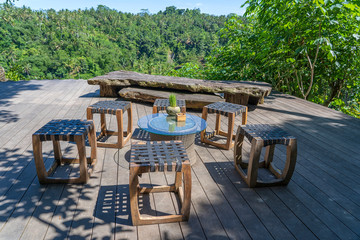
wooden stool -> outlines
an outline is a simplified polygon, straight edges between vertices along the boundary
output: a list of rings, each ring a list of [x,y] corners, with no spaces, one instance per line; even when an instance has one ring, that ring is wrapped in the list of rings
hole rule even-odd
[[[92,120],[94,113],[100,113],[101,128],[101,132],[97,139],[98,140],[104,136],[109,136],[113,135],[117,136],[117,143],[106,143],[97,141],[97,147],[114,148],[122,148],[132,136],[132,107],[131,102],[123,101],[100,101],[92,105],[87,108],[87,119]],[[106,123],[105,114],[109,114],[116,115],[118,132],[107,130]],[[123,114],[126,110],[128,114],[128,120],[127,131],[123,131]]]
[[[206,134],[206,129],[201,132],[201,141],[208,144],[228,150],[234,146],[232,139],[236,136],[233,134],[235,117],[241,113],[242,113],[242,124],[245,125],[247,121],[247,106],[240,105],[226,102],[217,102],[208,105],[203,108],[202,115],[203,120],[207,120],[208,113],[216,113],[216,118],[215,129],[212,133]],[[220,130],[221,115],[228,116],[228,131],[224,132]],[[227,137],[226,143],[224,144],[217,143],[211,140],[210,139],[216,135],[218,135]]]
[[[129,186],[131,211],[133,225],[154,224],[176,222],[188,220],[190,211],[191,191],[191,172],[190,163],[183,145],[181,141],[143,141],[133,143],[131,149]],[[140,215],[138,201],[139,193],[151,193],[161,192],[173,192],[178,193],[181,203],[181,209],[180,214],[163,216],[143,217]],[[139,184],[138,176],[144,173],[158,171],[176,171],[175,183],[171,185],[148,187],[140,187]]]
[[[96,163],[96,135],[93,121],[79,120],[52,120],[37,131],[32,136],[34,158],[38,177],[40,184],[53,183],[86,183],[90,176]],[[60,178],[50,177],[51,173],[62,163],[80,163],[80,176],[77,178],[70,178],[64,179]],[[48,171],[46,170],[43,159],[42,152],[42,141],[52,141],[54,150],[54,162]],[[64,158],[62,155],[59,141],[67,141],[76,143],[79,155],[79,159],[71,158]],[[91,149],[91,157],[86,159],[85,143],[86,135],[88,135],[89,142]],[[87,168],[87,164],[91,164],[89,168]]]
[[[153,105],[153,114],[159,113],[159,111],[164,110],[166,110],[167,107],[170,106],[169,99],[156,99]],[[181,110],[182,113],[186,113],[186,104],[185,100],[179,99],[177,99],[177,106],[179,106]]]
[[[279,127],[262,124],[253,125],[239,126],[235,140],[234,157],[235,167],[247,184],[251,187],[273,186],[278,185],[287,185],[291,178],[295,168],[297,153],[297,142],[296,138],[290,135]],[[286,160],[284,168],[282,171],[276,168],[272,162],[276,143],[277,144],[282,144],[287,146]],[[242,146],[245,135],[251,143],[251,149],[249,161],[248,163],[243,162],[242,155]],[[277,178],[269,181],[264,181],[258,180],[258,167],[262,168],[266,168]],[[263,147],[267,147],[263,161],[259,161],[260,159],[261,151]]]

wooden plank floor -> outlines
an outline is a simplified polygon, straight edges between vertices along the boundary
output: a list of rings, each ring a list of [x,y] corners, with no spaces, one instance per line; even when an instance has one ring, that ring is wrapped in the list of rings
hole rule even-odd
[[[100,99],[97,86],[90,86],[83,80],[45,80],[23,82],[0,82],[0,239],[207,239],[360,239],[360,120],[306,101],[279,93],[273,93],[266,99],[264,104],[251,108],[248,115],[248,123],[268,123],[280,126],[298,138],[298,158],[295,172],[291,181],[287,187],[249,189],[233,167],[233,151],[220,150],[197,142],[196,149],[198,160],[192,167],[192,199],[190,220],[186,222],[133,227],[131,223],[129,199],[127,160],[129,156],[130,143],[121,150],[98,148],[98,163],[88,185],[39,185],[32,155],[31,134],[53,118],[85,118],[86,107]],[[176,196],[169,193],[142,195],[142,213],[148,214],[178,213]],[[141,183],[158,184],[171,183],[175,178],[170,174],[143,174]],[[151,104],[133,103],[133,123],[135,131],[138,118],[151,113]],[[43,144],[44,162],[48,166],[53,162],[52,144]],[[56,175],[76,175],[78,170],[75,165],[58,168]],[[275,163],[283,166],[286,153],[284,146],[275,150]],[[62,146],[67,154],[77,154],[73,144],[65,142]],[[208,121],[209,130],[214,127],[215,117],[211,114]],[[244,155],[249,156],[249,142],[244,145]],[[108,116],[109,125],[114,128],[114,118]],[[227,119],[222,118],[222,124],[226,129]],[[199,117],[201,112],[191,112]],[[238,118],[235,125],[241,124]]]

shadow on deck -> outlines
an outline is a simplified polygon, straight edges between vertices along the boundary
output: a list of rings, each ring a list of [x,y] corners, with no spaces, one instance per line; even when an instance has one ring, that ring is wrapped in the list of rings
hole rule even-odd
[[[360,150],[359,146],[360,120],[291,96],[275,93],[267,97],[263,105],[259,105],[248,114],[248,122],[252,124],[263,123],[278,125],[298,138],[298,155],[296,168],[289,186],[249,189],[233,167],[233,150],[223,150],[200,143],[197,135],[195,151],[199,160],[192,166],[192,202],[189,222],[132,227],[129,204],[128,169],[130,142],[122,149],[110,149],[98,148],[98,163],[87,185],[39,185],[32,153],[31,134],[53,118],[85,118],[86,107],[100,99],[96,87],[87,85],[86,81],[62,80],[60,81],[0,82],[0,136],[0,239],[81,239],[85,238],[100,239],[294,239],[360,239]],[[142,195],[142,212],[150,214],[161,214],[178,211],[176,199],[171,193]],[[137,119],[151,113],[151,104],[133,103],[134,130],[133,139],[148,140],[149,136],[136,127]],[[160,184],[172,182],[174,177],[170,174],[151,175],[143,174],[141,183]],[[286,151],[282,146],[275,150],[274,162],[281,166],[284,162]],[[77,174],[78,167],[62,166],[55,174],[67,176]],[[53,158],[52,145],[48,144],[43,150],[46,166],[51,165]],[[244,158],[249,156],[250,143],[244,142]],[[74,153],[74,145],[63,145],[68,154]],[[215,116],[209,116],[209,126],[214,125]],[[110,126],[114,127],[114,119],[110,118]],[[226,128],[227,121],[223,118],[222,125]],[[237,119],[235,123],[237,127],[242,119]],[[200,112],[189,112],[200,117]]]

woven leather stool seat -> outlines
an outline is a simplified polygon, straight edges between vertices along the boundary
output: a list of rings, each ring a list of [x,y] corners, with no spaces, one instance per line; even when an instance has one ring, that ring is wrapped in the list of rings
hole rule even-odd
[[[170,104],[169,99],[156,99],[153,105],[153,114],[159,113],[161,111],[166,110],[167,107],[171,105]],[[176,102],[178,107],[179,106],[181,110],[181,112],[186,113],[186,104],[185,100],[181,99],[177,99]]]
[[[94,125],[92,121],[80,120],[69,120],[63,119],[61,120],[52,120],[46,124],[32,135],[34,158],[36,166],[38,178],[41,184],[48,183],[85,183],[87,182],[96,162],[96,142]],[[50,176],[53,172],[62,163],[80,163],[80,177],[76,178],[56,178]],[[45,168],[42,156],[42,141],[52,141],[54,149],[54,163],[48,171]],[[64,158],[62,155],[59,141],[64,141],[75,142],[77,146],[79,155],[79,159],[71,158]],[[85,144],[86,136],[89,136],[89,142],[91,149],[91,157],[86,159]],[[87,164],[90,164],[90,168],[87,170]]]
[[[234,155],[235,167],[242,177],[250,187],[284,185],[288,184],[295,168],[297,151],[297,142],[296,138],[290,135],[290,134],[278,127],[265,124],[258,124],[254,125],[239,126],[236,137],[235,142]],[[284,169],[281,171],[274,166],[272,162],[276,144],[287,145],[287,156]],[[251,144],[251,151],[248,163],[245,163],[242,158],[242,148],[244,137],[247,137]],[[258,178],[258,167],[262,168],[266,168],[274,175],[276,179],[268,181],[260,180]],[[263,161],[260,161],[261,148],[266,147],[265,157]]]
[[[102,113],[116,115],[116,111],[118,110],[122,110],[124,112],[131,107],[131,103],[126,101],[100,101],[90,106],[91,108],[91,112],[94,113]]]
[[[247,112],[247,107],[242,105],[225,102],[216,102],[206,106],[208,113],[217,113],[222,115],[227,116],[230,114],[234,114],[234,116],[236,116],[242,113]]]
[[[130,168],[129,186],[132,221],[134,225],[153,224],[173,222],[188,220],[190,211],[191,191],[191,173],[190,162],[186,153],[186,151],[181,141],[141,141],[132,143],[129,168]],[[181,205],[180,214],[162,216],[142,217],[139,211],[138,201],[139,193],[149,193],[152,192],[174,192],[179,194]],[[142,173],[151,172],[157,172],[174,171],[176,175],[175,183],[171,185],[148,187],[140,187],[138,178]]]
[[[234,146],[234,144],[232,140],[234,137],[233,133],[234,129],[234,122],[236,116],[242,114],[242,125],[246,124],[247,120],[247,106],[240,105],[226,102],[215,102],[204,107],[202,113],[202,119],[207,120],[208,113],[216,113],[216,117],[215,130],[212,132],[207,134],[205,129],[201,134],[201,141],[208,144],[228,150]],[[223,132],[220,128],[221,119],[221,115],[228,117],[228,132]],[[227,138],[225,144],[220,144],[210,139],[217,135],[224,136]]]
[[[122,148],[128,141],[131,137],[132,133],[132,109],[131,102],[123,101],[100,101],[92,105],[87,108],[87,119],[92,120],[93,118],[93,114],[100,114],[101,130],[100,135],[96,138],[99,139],[105,136],[110,136],[114,135],[117,136],[117,142],[115,143],[97,142],[97,146],[102,147],[118,148]],[[111,131],[107,129],[106,124],[105,114],[116,115],[117,123],[117,131]],[[128,120],[127,131],[123,131],[123,113],[128,112]]]

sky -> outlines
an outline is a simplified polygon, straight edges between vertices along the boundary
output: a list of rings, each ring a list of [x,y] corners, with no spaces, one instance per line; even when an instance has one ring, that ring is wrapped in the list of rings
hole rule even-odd
[[[246,0],[168,0],[19,0],[14,2],[17,7],[27,6],[34,10],[47,9],[51,8],[57,10],[65,9],[74,10],[94,7],[95,8],[99,5],[104,5],[112,9],[115,9],[122,12],[140,13],[142,9],[147,9],[151,13],[156,13],[165,10],[167,6],[174,6],[181,9],[189,8],[190,9],[199,8],[203,14],[204,13],[215,15],[227,15],[231,13],[235,13],[242,16],[246,9],[240,7]],[[6,0],[0,0],[1,4]]]

